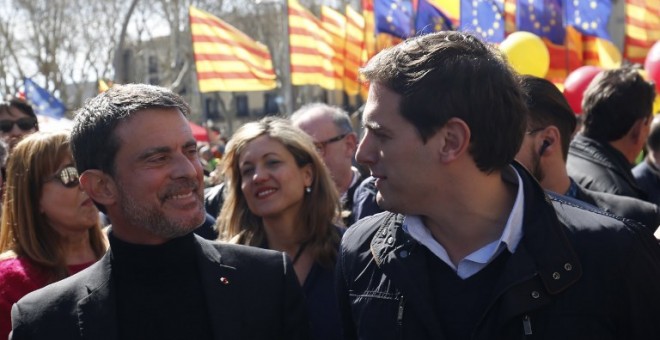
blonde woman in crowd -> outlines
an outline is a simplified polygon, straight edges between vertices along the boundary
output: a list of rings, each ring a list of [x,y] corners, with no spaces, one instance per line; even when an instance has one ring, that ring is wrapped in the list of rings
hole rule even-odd
[[[329,173],[309,136],[286,120],[281,118],[268,117],[256,122],[248,123],[241,127],[228,142],[224,159],[224,169],[227,186],[227,196],[218,219],[221,240],[247,245],[283,251],[292,259],[295,271],[306,296],[308,313],[311,323],[312,333],[316,339],[336,339],[340,337],[340,325],[334,287],[334,269],[337,251],[343,229],[335,225],[339,214],[338,195]]]
[[[0,339],[6,339],[11,328],[10,311],[12,305],[25,295],[50,283],[60,280],[85,268],[100,258],[106,251],[106,241],[100,227],[98,210],[88,196],[79,188],[78,174],[72,160],[68,133],[37,133],[27,137],[16,145],[8,162],[6,170],[6,183],[0,228]]]

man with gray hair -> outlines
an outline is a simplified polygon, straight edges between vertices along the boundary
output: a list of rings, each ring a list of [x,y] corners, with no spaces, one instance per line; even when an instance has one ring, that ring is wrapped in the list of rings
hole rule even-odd
[[[12,307],[12,339],[285,339],[307,339],[309,331],[302,296],[291,262],[283,253],[256,248],[208,241],[191,233],[204,221],[203,190],[203,173],[196,143],[186,117],[191,109],[178,95],[162,87],[138,84],[116,86],[90,100],[77,113],[71,139],[72,149],[82,188],[112,222],[109,234],[110,250],[101,260],[78,274],[27,295]]]
[[[350,226],[354,221],[352,212],[354,192],[363,179],[360,173],[352,164],[357,146],[357,136],[352,127],[349,115],[339,107],[331,106],[324,103],[312,103],[303,106],[291,115],[292,124],[300,128],[311,136],[317,149],[329,170],[341,197],[342,209],[342,218],[346,226]]]

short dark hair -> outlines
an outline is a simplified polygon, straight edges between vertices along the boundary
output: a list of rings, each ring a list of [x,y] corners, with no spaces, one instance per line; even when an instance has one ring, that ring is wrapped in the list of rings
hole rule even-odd
[[[522,142],[526,125],[526,106],[517,75],[510,67],[500,52],[494,47],[483,42],[474,36],[463,32],[445,31],[415,37],[393,47],[382,51],[371,59],[360,72],[367,81],[380,83],[402,96],[399,109],[404,118],[415,126],[424,143],[451,118],[455,117],[464,120],[471,130],[469,151],[479,169],[486,172],[503,168],[512,162]]]
[[[527,96],[528,116],[528,124],[530,130],[551,125],[555,126],[559,130],[562,150],[564,161],[566,161],[569,147],[572,136],[576,128],[577,120],[569,104],[559,89],[551,82],[545,79],[529,75],[525,75],[520,78]]]
[[[6,101],[0,103],[0,112],[2,111],[6,112],[11,115],[9,108],[14,108],[27,115],[35,119],[36,123],[35,128],[37,131],[39,130],[37,117],[32,106],[28,102],[23,99],[15,97],[11,97]]]
[[[624,136],[639,119],[650,118],[655,97],[655,86],[644,79],[637,69],[631,66],[625,66],[620,68],[600,72],[591,82],[585,92],[582,104],[584,120],[583,134],[587,137],[604,142],[609,142],[617,140]]]
[[[180,110],[186,117],[190,112],[190,108],[181,97],[165,88],[156,86],[141,84],[128,84],[124,85],[117,85],[87,101],[83,107],[78,110],[75,116],[75,121],[71,136],[71,143],[73,154],[77,169],[81,173],[89,169],[97,169],[114,176],[114,160],[119,148],[119,141],[114,132],[117,125],[123,120],[128,119],[138,111],[155,108],[172,108]]]

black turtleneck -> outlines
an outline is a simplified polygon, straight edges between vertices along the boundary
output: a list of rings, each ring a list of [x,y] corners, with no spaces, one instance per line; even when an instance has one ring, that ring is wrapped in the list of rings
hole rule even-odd
[[[112,275],[115,285],[117,301],[117,317],[118,339],[212,339],[212,333],[203,289],[197,264],[194,237],[192,233],[156,246],[130,244],[119,240],[110,233],[109,238],[111,249]]]

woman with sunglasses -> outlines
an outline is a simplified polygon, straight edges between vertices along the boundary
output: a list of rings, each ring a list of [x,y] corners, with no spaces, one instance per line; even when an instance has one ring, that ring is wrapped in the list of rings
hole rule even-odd
[[[10,330],[10,310],[12,305],[28,293],[80,271],[99,259],[107,249],[106,240],[100,227],[98,210],[88,196],[79,188],[78,173],[73,164],[68,133],[37,133],[29,136],[17,144],[8,162],[6,170],[6,186],[0,225],[0,339],[6,339]]]
[[[12,150],[19,141],[24,137],[39,130],[38,121],[33,108],[25,101],[17,98],[13,98],[5,102],[0,102],[0,138],[6,142]]]
[[[270,117],[243,125],[228,142],[223,162],[227,192],[227,196],[218,219],[221,240],[230,242],[282,251],[290,257],[296,274],[305,294],[307,311],[314,339],[340,339],[339,311],[335,296],[334,271],[337,252],[343,229],[334,225],[339,219],[339,200],[336,188],[310,137],[285,119]]]

